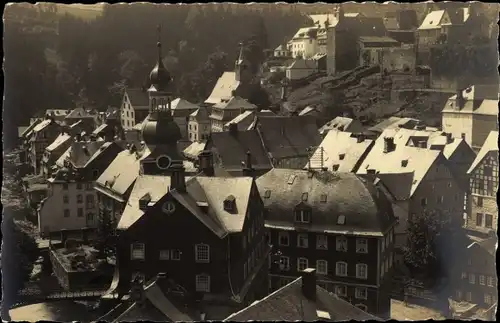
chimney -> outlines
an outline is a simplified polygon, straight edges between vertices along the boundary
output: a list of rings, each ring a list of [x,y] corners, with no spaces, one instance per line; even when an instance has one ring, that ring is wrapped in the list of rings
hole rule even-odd
[[[464,108],[465,100],[464,96],[463,95],[463,90],[458,90],[456,96],[456,106],[460,109]]]
[[[418,140],[417,147],[422,148],[427,148],[427,141],[423,140],[419,141]]]
[[[364,142],[365,138],[365,135],[362,133],[361,133],[357,135],[357,143],[361,143]]]
[[[233,123],[230,123],[229,126],[229,132],[232,136],[236,136],[238,133],[238,128],[237,124]]]
[[[144,196],[139,199],[139,209],[143,211],[144,211],[147,209],[149,202],[150,204],[151,198],[151,197],[149,193],[146,193]]]
[[[395,149],[394,138],[390,137],[385,137],[384,140],[384,153],[388,153],[394,151]]]
[[[302,273],[302,290],[303,294],[308,300],[315,301],[316,299],[316,269],[312,268],[306,268]]]
[[[243,172],[244,176],[253,177],[254,175],[254,170],[252,164],[252,156],[250,151],[247,151],[246,153],[246,157],[245,166],[243,170]]]
[[[453,140],[452,133],[446,133],[446,140],[447,144],[449,144],[453,142]]]
[[[198,156],[199,171],[204,173],[204,175],[212,177],[214,176],[214,175],[213,154],[211,150],[203,150]]]
[[[171,168],[173,168],[171,178],[171,188],[176,190],[180,192],[186,192],[185,171],[184,166],[182,165],[175,165]]]
[[[140,307],[144,306],[145,300],[144,290],[143,285],[144,283],[142,279],[138,276],[137,276],[132,280],[131,285],[131,293],[130,298],[140,306],[138,307]]]

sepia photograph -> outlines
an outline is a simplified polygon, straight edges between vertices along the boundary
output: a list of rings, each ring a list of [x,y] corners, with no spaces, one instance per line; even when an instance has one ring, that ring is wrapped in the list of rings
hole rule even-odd
[[[336,3],[260,2],[164,3],[6,3],[3,14],[4,90],[2,109],[3,149],[1,277],[1,316],[3,321],[107,322],[302,321],[380,321],[469,320],[496,321],[498,297],[496,260],[498,215],[499,153],[499,4],[487,2],[350,2]]]

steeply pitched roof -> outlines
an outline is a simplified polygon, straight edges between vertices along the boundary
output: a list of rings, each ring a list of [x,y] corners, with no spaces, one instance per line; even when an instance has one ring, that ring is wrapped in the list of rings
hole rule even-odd
[[[249,150],[252,158],[252,167],[255,169],[268,169],[272,168],[272,164],[262,143],[261,139],[257,130],[247,130],[234,133],[229,132],[231,131],[211,133],[210,141],[217,150],[217,157],[220,158],[222,165],[226,170],[242,169],[242,162],[246,162],[246,155]]]
[[[52,152],[54,150],[58,148],[58,147],[66,142],[72,138],[69,134],[65,133],[61,133],[46,149],[46,151]]]
[[[107,128],[109,126],[105,123],[102,124],[95,129],[93,129],[95,130],[91,133],[97,135],[99,134]]]
[[[254,303],[240,311],[233,314],[224,320],[224,322],[269,321],[328,321],[333,322],[353,320],[357,321],[374,320],[382,320],[367,313],[318,286],[316,288],[316,301],[307,299],[303,294],[302,289],[302,278],[300,277],[262,299]],[[322,316],[319,311],[324,312]]]
[[[352,173],[335,173],[323,171],[313,171],[275,168],[255,180],[267,211],[266,226],[292,230],[296,225],[294,215],[295,208],[301,205],[312,208],[311,223],[307,225],[307,230],[315,232],[348,233],[362,235],[380,236],[395,223],[395,219],[388,198],[371,183]],[[345,216],[345,223],[339,223],[338,216]]]
[[[198,109],[190,114],[191,117],[196,117],[194,118],[198,121],[208,121],[209,119],[209,114],[208,109],[204,106],[200,106]]]
[[[326,13],[327,14],[313,14],[308,16],[313,20],[313,22],[316,26],[319,25],[320,27],[324,27],[325,23],[328,19],[329,26],[333,27],[338,23],[338,19],[337,18],[334,14],[330,14]]]
[[[199,154],[204,150],[205,150],[206,144],[206,142],[202,142],[194,142],[190,145],[183,151],[183,155],[187,158],[192,159],[197,159]]]
[[[384,120],[376,125],[369,128],[368,131],[379,133],[380,133],[387,129],[391,129],[401,127],[403,127],[411,129],[417,124],[418,124],[419,120],[411,118],[403,117],[405,118],[395,117],[391,117],[389,118]]]
[[[240,114],[230,121],[225,124],[225,127],[229,127],[230,124],[237,124],[239,130],[250,130],[250,127],[254,121],[256,115],[259,116],[275,116],[275,113],[269,110],[263,110],[259,111],[246,111]]]
[[[27,137],[32,134],[35,127],[41,122],[42,122],[42,119],[35,119],[34,122],[33,122],[22,132],[21,136],[27,139],[30,139]]]
[[[299,29],[295,34],[292,39],[293,40],[297,39],[310,38],[309,34],[311,31],[315,31],[319,28],[316,26],[312,27],[304,27]],[[323,27],[322,25],[321,27]]]
[[[319,111],[314,107],[312,106],[306,106],[301,112],[300,110],[299,116],[305,116],[316,113]]]
[[[33,128],[33,132],[39,132],[43,130],[48,126],[53,123],[53,121],[49,119],[45,119],[39,123]]]
[[[141,107],[149,107],[149,97],[147,92],[142,89],[126,89],[126,93],[131,103],[131,104],[134,108]]]
[[[356,127],[356,129],[351,130],[350,128],[351,124],[355,124],[354,119],[345,117],[341,117],[339,116],[328,122],[319,129],[319,134],[323,135],[330,130],[334,130],[351,132],[355,132],[361,130],[361,127]]]
[[[375,144],[357,172],[359,174],[367,174],[367,169],[372,169],[382,174],[401,174],[413,172],[414,175],[410,191],[410,197],[414,193],[428,171],[441,154],[441,151],[424,148],[411,147],[406,145],[407,141],[407,137],[402,133],[398,135],[397,129],[386,129],[375,142]],[[385,153],[384,151],[385,137],[393,138],[396,147],[393,151]]]
[[[286,157],[299,156],[305,156],[309,155],[308,148],[317,146],[321,143],[322,139],[318,131],[315,117],[311,116],[294,116],[290,117],[280,116],[263,116],[258,118],[256,128],[260,134],[266,149],[273,157],[278,159]]]
[[[233,95],[233,91],[237,89],[240,83],[240,82],[236,80],[236,76],[235,72],[224,72],[222,76],[219,78],[210,95],[204,102],[210,104],[215,104],[221,102],[222,99],[230,99]]]
[[[178,98],[171,102],[171,106],[172,112],[173,117],[185,117],[198,110],[199,106],[188,101],[184,99]]]
[[[94,159],[104,150],[113,143],[103,141],[99,139],[95,141],[74,141],[70,147],[66,151],[56,162],[56,165],[60,167],[64,167],[64,161],[67,160],[72,163],[75,167],[80,168],[84,168],[90,161]]]
[[[446,14],[445,10],[435,10],[437,11],[433,11],[428,14],[427,15],[418,29],[421,30],[433,29],[437,29],[441,27],[442,21]]]
[[[119,153],[116,157],[96,181],[97,186],[99,186],[116,194],[121,198],[131,186],[139,175],[141,155],[135,152],[132,152],[128,149]]]
[[[462,91],[462,95],[465,100],[460,108],[457,104],[457,96],[456,94],[450,97],[446,103],[442,111],[444,113],[448,112],[469,114],[486,115],[494,116],[498,115],[498,102],[499,90],[497,86],[474,85]]]
[[[370,150],[374,143],[373,140],[362,138],[359,139],[351,133],[334,130],[330,130],[312,156],[310,164],[312,168],[318,168],[325,167],[330,170],[333,170],[334,165],[337,165],[335,171],[342,172],[355,172],[360,165],[363,159]]]
[[[247,100],[237,96],[231,96],[231,97],[220,102],[214,105],[214,109],[215,108],[226,110],[257,110],[257,106],[251,103]]]
[[[498,152],[499,148],[498,145],[498,141],[499,135],[498,131],[491,131],[472,164],[468,171],[468,174],[471,174],[484,159],[489,152]]]
[[[315,60],[309,59],[297,58],[286,68],[288,69],[295,70],[308,69],[308,70],[317,68],[317,64]]]
[[[74,109],[70,112],[70,113],[66,115],[65,119],[74,119],[88,118],[92,118],[96,117],[87,111],[82,107],[78,107]]]

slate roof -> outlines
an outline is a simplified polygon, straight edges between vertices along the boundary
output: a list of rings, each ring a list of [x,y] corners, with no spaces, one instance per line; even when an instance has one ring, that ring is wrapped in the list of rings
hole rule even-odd
[[[318,286],[316,288],[316,301],[308,300],[303,294],[302,289],[302,276],[260,300],[255,302],[242,310],[233,314],[224,320],[224,322],[269,321],[326,321],[333,322],[353,320],[357,321],[374,320],[381,321],[381,319],[369,314],[347,302],[335,295]],[[326,312],[330,318],[329,319],[318,316],[318,311]]]
[[[321,143],[322,139],[319,134],[315,116],[294,116],[290,117],[280,116],[262,116],[257,119],[256,127],[261,137],[265,148],[273,157],[277,159],[294,156],[308,156],[309,152],[307,150],[311,147],[316,147]]]
[[[230,99],[233,95],[233,90],[236,90],[240,84],[240,82],[236,80],[236,76],[235,72],[224,72],[222,76],[219,78],[210,95],[204,102],[210,104],[215,104],[221,102],[222,99]]]
[[[171,102],[172,116],[175,117],[186,117],[190,115],[191,113],[196,112],[199,108],[199,106],[188,101],[184,99],[178,98]]]
[[[240,114],[230,121],[225,124],[225,127],[229,127],[230,124],[237,124],[239,130],[249,130],[250,126],[251,126],[255,119],[255,116],[273,116],[277,115],[273,112],[269,110],[262,110],[260,111],[246,111]]]
[[[456,101],[457,96],[456,94],[450,97],[443,108],[442,112],[446,113],[447,112],[471,114],[498,116],[498,87],[480,86],[472,86],[462,91],[462,94],[465,100],[464,104],[461,108],[457,106]]]
[[[39,132],[43,130],[48,126],[53,123],[53,121],[49,119],[45,119],[39,123],[33,128],[33,132]]]
[[[413,172],[414,175],[410,191],[410,196],[412,196],[431,167],[439,158],[441,151],[415,147],[407,146],[407,137],[404,132],[398,133],[397,129],[386,129],[375,142],[373,147],[368,155],[365,159],[356,174],[367,174],[367,169],[373,169],[380,173],[376,176],[382,176],[385,174],[396,174],[409,173]],[[384,145],[385,137],[392,137],[396,146],[395,150],[384,154]],[[403,159],[407,161],[406,166],[402,163]]]
[[[99,134],[107,128],[109,126],[105,123],[103,124],[102,124],[95,129],[92,133],[93,134],[97,135]]]
[[[205,140],[200,142],[194,142],[190,145],[183,151],[183,155],[187,158],[192,159],[197,159],[199,154],[204,150],[205,150],[206,144]]]
[[[21,136],[27,139],[32,134],[34,129],[42,120],[43,119],[35,119],[35,121],[28,126],[22,133]]]
[[[272,164],[263,145],[258,130],[247,130],[245,131],[239,131],[235,134],[230,133],[229,131],[212,133],[209,142],[217,149],[217,157],[222,161],[222,165],[226,170],[241,169],[242,167],[242,162],[246,162],[246,155],[249,150],[252,158],[252,167],[255,169],[268,169],[272,168]]]
[[[498,152],[499,148],[498,145],[498,141],[499,135],[498,131],[491,131],[488,136],[472,164],[468,171],[468,174],[471,174],[478,166],[490,152]]]
[[[231,97],[220,102],[214,105],[213,108],[216,108],[224,110],[257,110],[257,106],[251,103],[247,100],[237,96],[231,96]]]
[[[65,133],[61,133],[46,149],[46,151],[52,152],[54,150],[58,148],[58,147],[66,142],[72,138],[69,134]]]
[[[139,175],[140,166],[140,162],[142,155],[127,149],[119,153],[111,163],[95,182],[97,186],[118,195],[118,197],[122,197],[131,187]]]
[[[384,120],[376,125],[369,128],[368,131],[379,133],[381,133],[385,130],[387,129],[391,129],[401,127],[412,128],[419,123],[419,120],[411,118],[403,117],[405,118],[395,117],[391,117],[389,118]]]
[[[74,141],[70,147],[66,150],[56,162],[56,165],[60,167],[64,167],[64,161],[69,160],[75,167],[80,168],[84,167],[111,144],[110,142],[105,142],[99,139],[95,141],[80,141],[78,142]]]
[[[170,194],[182,205],[218,236],[222,238],[229,233],[237,232],[241,232],[247,211],[253,179],[248,177],[228,178],[230,177],[204,177],[200,176],[192,177],[186,177],[186,193],[179,192],[174,189],[169,191],[170,182],[170,177],[164,176],[141,175],[137,179],[135,183],[125,209],[117,227],[118,230],[126,230],[146,213],[139,208],[139,200],[148,193],[151,197],[151,203],[154,204],[161,200],[166,194]],[[223,201],[230,195],[234,195],[236,204],[236,213],[229,213],[223,209]],[[203,202],[208,204],[208,211],[202,211],[197,202]],[[226,188],[231,187],[230,193]]]
[[[345,117],[341,117],[339,116],[328,122],[319,129],[319,133],[324,136],[329,130],[350,131],[351,131],[350,127],[353,123],[353,121],[355,125],[354,119]],[[361,127],[352,130],[357,131],[361,130]]]
[[[78,107],[74,109],[70,112],[70,113],[66,115],[65,119],[74,119],[88,118],[92,118],[96,117],[87,111],[82,107]]]
[[[295,34],[291,40],[300,39],[306,38],[307,40],[309,37],[309,32],[313,30],[317,30],[319,28],[315,26],[313,27],[304,27],[299,29]]]
[[[165,293],[156,281],[144,287],[145,303],[142,307],[137,304],[137,302],[132,303],[127,310],[113,321],[117,323],[126,321],[130,322],[137,321],[169,322],[191,322],[200,319],[187,311],[175,305],[165,294]]]
[[[422,23],[418,29],[421,30],[436,29],[441,28],[441,21],[443,18],[445,14],[445,10],[437,10],[429,13],[424,19]]]
[[[190,116],[195,118],[198,121],[208,121],[209,119],[209,114],[208,109],[204,106],[200,106],[197,110],[191,113]]]
[[[369,139],[363,138],[363,142],[358,142],[358,138],[351,133],[334,130],[330,130],[319,146],[312,155],[310,164],[311,168],[318,168],[325,167],[330,170],[333,170],[334,165],[338,165],[336,171],[341,172],[355,172],[375,142]],[[323,153],[321,156],[321,149],[323,149]]]
[[[352,173],[335,173],[324,171],[312,171],[274,168],[256,180],[257,185],[267,211],[266,226],[291,230],[295,230],[298,224],[294,221],[294,210],[299,205],[312,208],[311,224],[307,224],[303,229],[314,232],[349,233],[358,235],[381,236],[395,223],[391,205],[387,197],[371,183]],[[345,224],[336,224],[340,215],[345,216]],[[303,193],[307,193],[306,200]],[[326,203],[324,199],[326,194]]]
[[[147,92],[142,89],[138,88],[140,89],[126,89],[126,93],[134,109],[142,107],[147,107],[149,110],[149,97]]]

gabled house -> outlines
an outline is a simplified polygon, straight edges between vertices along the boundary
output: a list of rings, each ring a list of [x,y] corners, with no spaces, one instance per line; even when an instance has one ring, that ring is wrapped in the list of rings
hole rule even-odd
[[[494,86],[475,85],[462,90],[460,90],[448,99],[442,111],[442,127],[444,132],[450,133],[457,138],[463,138],[474,150],[478,151],[485,141],[491,131],[498,131],[498,100],[499,90],[498,86]]]
[[[188,130],[188,139],[193,142],[203,142],[207,140],[211,132],[211,121],[209,117],[210,115],[208,108],[204,106],[200,106],[197,110],[191,113],[189,117]]]
[[[142,122],[149,113],[149,99],[148,94],[145,89],[134,89],[130,88],[125,90],[125,91],[120,108],[120,118],[123,129],[128,130],[132,129],[136,124]]]
[[[224,322],[265,321],[318,321],[334,322],[352,320],[358,321],[373,320],[379,321],[380,319],[365,312],[363,304],[353,305],[334,294],[317,285],[317,270],[312,268],[308,268],[302,272],[302,276],[296,279],[246,308],[233,314],[224,320]]]
[[[374,144],[374,140],[368,139],[362,134],[357,134],[334,130],[330,130],[319,146],[312,155],[309,164],[304,168],[317,169],[326,169],[337,172],[351,172],[356,173],[359,168]]]
[[[374,180],[378,178],[391,195],[395,214],[400,219],[396,229],[397,247],[405,246],[406,242],[406,232],[407,224],[424,212],[435,211],[440,216],[451,219],[457,223],[463,223],[463,216],[465,200],[465,194],[450,166],[451,162],[446,157],[442,149],[430,149],[425,136],[429,136],[423,131],[422,137],[419,132],[413,132],[403,129],[389,129],[384,131],[376,141],[370,152],[359,167],[357,174],[363,175]],[[411,146],[414,139],[419,143],[415,146]],[[398,262],[402,259],[398,258]]]
[[[239,115],[246,111],[256,111],[259,109],[255,105],[240,97],[235,97],[233,96],[227,99],[221,99],[221,101],[213,105],[210,116],[211,124],[211,133],[220,132],[224,130],[224,125]]]
[[[452,24],[449,14],[446,10],[436,10],[428,13],[421,24],[417,30],[417,35],[418,47],[420,51],[424,51],[426,49],[442,40],[446,39],[453,30],[449,28],[453,25]]]
[[[390,305],[389,279],[393,264],[394,229],[396,222],[389,199],[371,182],[363,179],[352,173],[335,173],[324,171],[281,169],[275,168],[257,179],[257,185],[266,209],[265,223],[269,233],[268,239],[273,247],[270,269],[270,289],[274,290],[283,286],[296,279],[307,267],[316,267],[318,275],[318,285],[368,312],[385,318],[388,314]]]
[[[38,223],[40,234],[44,237],[63,230],[76,231],[86,228],[97,228],[97,196],[93,187],[94,183],[122,149],[116,143],[90,138],[75,137],[69,149],[55,162],[58,168],[48,180],[48,197],[42,202],[38,211]]]
[[[474,161],[467,172],[470,178],[471,208],[467,218],[466,226],[472,230],[483,231],[496,231],[498,220],[498,209],[496,195],[498,189],[499,173],[498,150],[498,131],[491,131]]]
[[[53,118],[49,116],[44,120],[39,123],[33,127],[31,136],[30,137],[28,145],[29,145],[28,162],[32,168],[34,174],[40,174],[41,170],[41,161],[46,148],[54,141],[59,134],[61,127]]]
[[[172,116],[174,120],[178,125],[181,131],[182,138],[192,140],[192,139],[188,137],[189,132],[188,129],[188,124],[190,120],[190,114],[194,113],[201,108],[197,105],[192,103],[184,99],[178,98],[171,102],[171,106]]]
[[[339,116],[328,122],[319,129],[319,133],[323,137],[327,135],[328,131],[333,130],[349,132],[354,133],[359,133],[364,130],[362,125],[359,120],[346,117],[341,117]]]
[[[286,68],[286,78],[291,81],[299,80],[307,77],[317,72],[318,72],[318,68],[316,60],[301,58],[303,57],[299,56]]]
[[[46,148],[41,162],[41,168],[42,174],[45,178],[50,177],[52,173],[52,169],[56,162],[60,157],[70,146],[73,140],[72,136],[66,132],[67,131],[62,130],[58,137]]]

